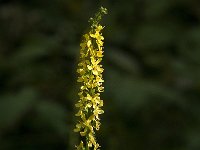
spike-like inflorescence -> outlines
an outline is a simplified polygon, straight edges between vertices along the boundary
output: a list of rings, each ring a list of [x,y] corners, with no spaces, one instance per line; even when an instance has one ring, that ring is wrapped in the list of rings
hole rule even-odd
[[[103,15],[107,13],[107,11],[105,8],[101,7],[99,11],[95,14],[94,18],[90,18],[91,26],[90,31],[86,34],[83,35],[83,39],[80,45],[80,58],[77,71],[79,75],[77,82],[81,82],[80,90],[78,94],[80,99],[75,105],[79,109],[76,115],[80,119],[76,125],[75,132],[79,132],[82,137],[80,144],[75,147],[79,150],[87,150],[91,149],[98,150],[100,146],[96,141],[95,136],[95,130],[99,130],[100,124],[100,120],[99,115],[105,112],[101,108],[103,105],[103,100],[100,99],[100,93],[103,92],[104,88],[102,84],[104,81],[102,77],[103,67],[101,63],[103,55],[103,42],[104,38],[101,32],[103,28],[99,23]]]

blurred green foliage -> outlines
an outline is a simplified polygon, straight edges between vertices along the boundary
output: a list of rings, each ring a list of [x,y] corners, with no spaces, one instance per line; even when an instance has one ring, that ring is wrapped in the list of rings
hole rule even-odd
[[[104,64],[105,92],[102,97],[105,104],[104,108],[105,113],[102,117],[102,125],[97,137],[102,150],[118,150],[125,149],[130,150],[134,149],[141,150],[200,150],[200,44],[200,1],[196,0],[130,0],[124,1],[104,0],[100,1],[82,0],[51,0],[47,1],[35,0],[1,0],[0,5],[0,150],[56,150],[73,149],[78,137],[73,133],[74,119],[74,105],[77,99],[76,67],[79,55],[79,44],[81,37],[88,25],[87,21],[101,4],[107,7],[109,11],[104,23],[106,27],[104,31],[105,39],[105,55]]]

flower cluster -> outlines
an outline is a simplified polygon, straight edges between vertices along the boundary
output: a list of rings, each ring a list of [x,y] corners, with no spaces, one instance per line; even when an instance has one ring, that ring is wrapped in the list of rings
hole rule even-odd
[[[77,82],[81,82],[80,90],[78,94],[80,99],[75,105],[79,109],[75,116],[79,116],[79,121],[76,125],[75,132],[79,132],[82,137],[86,137],[80,143],[77,147],[78,150],[88,149],[93,147],[94,150],[96,150],[100,147],[95,138],[95,130],[99,130],[100,124],[100,120],[99,115],[105,112],[101,108],[103,105],[103,100],[100,99],[100,93],[103,92],[104,88],[102,84],[104,81],[102,77],[102,73],[104,69],[102,67],[101,63],[103,55],[103,42],[104,38],[101,32],[103,28],[99,23],[99,18],[101,19],[102,13],[105,13],[106,8],[100,8],[101,11],[96,14],[96,19],[93,19],[91,29],[87,34],[83,35],[83,39],[80,45],[81,49],[80,50],[80,59],[77,71],[79,75]]]

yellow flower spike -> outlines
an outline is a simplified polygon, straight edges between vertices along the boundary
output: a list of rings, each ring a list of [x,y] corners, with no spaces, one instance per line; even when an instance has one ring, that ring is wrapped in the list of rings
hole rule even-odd
[[[84,150],[84,146],[82,140],[79,145],[80,146],[76,146],[76,149],[79,150]]]
[[[83,132],[80,132],[81,137],[82,136],[85,136],[87,133],[87,128],[85,128]]]
[[[103,51],[97,51],[97,57],[103,57]]]
[[[80,103],[75,104],[76,107],[80,107],[84,105],[83,104],[79,102]]]
[[[98,75],[98,71],[96,70],[92,70],[92,72],[94,75]]]
[[[90,39],[87,43],[87,45],[89,48],[91,44],[92,44]]]
[[[90,70],[94,69],[93,68],[92,66],[88,65],[87,64],[87,68]]]
[[[76,147],[76,149],[81,150],[87,150],[91,149],[98,150],[100,146],[96,141],[95,134],[95,130],[99,130],[100,124],[99,119],[100,121],[99,115],[105,112],[100,108],[103,106],[103,102],[100,98],[100,92],[103,92],[104,87],[101,85],[104,81],[102,77],[103,67],[101,63],[103,55],[103,43],[104,38],[101,32],[104,27],[100,25],[100,21],[103,15],[107,13],[107,11],[105,8],[101,7],[99,11],[95,15],[95,17],[90,19],[91,25],[90,31],[86,34],[83,35],[83,39],[80,45],[80,59],[78,65],[77,73],[79,74],[77,81],[81,84],[79,94],[78,92],[79,97],[79,101],[74,105],[80,110],[75,114],[79,119],[79,120],[73,132],[78,132],[84,140],[80,142],[79,146]]]
[[[76,116],[81,116],[82,115],[82,111],[78,110],[80,111],[74,115]],[[77,105],[76,106],[77,108]]]
[[[86,96],[87,100],[92,100],[92,96],[91,98],[90,94],[87,94],[87,98]]]

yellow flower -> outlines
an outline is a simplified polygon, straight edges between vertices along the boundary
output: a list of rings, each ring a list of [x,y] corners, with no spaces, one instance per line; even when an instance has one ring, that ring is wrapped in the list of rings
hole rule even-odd
[[[95,134],[95,130],[99,130],[100,125],[100,121],[99,115],[105,113],[101,108],[103,105],[103,100],[100,99],[100,92],[103,92],[104,87],[101,85],[104,81],[102,77],[103,68],[101,64],[102,59],[103,55],[103,42],[104,38],[101,32],[103,28],[99,23],[101,16],[106,13],[106,9],[101,7],[100,11],[95,15],[96,18],[91,19],[92,21],[91,29],[88,33],[83,35],[83,39],[80,45],[80,60],[78,66],[77,72],[79,76],[77,80],[81,85],[80,88],[80,92],[78,93],[79,97],[79,101],[75,105],[79,110],[75,115],[80,118],[73,132],[79,132],[80,136],[85,137],[85,140],[80,142],[79,146],[75,146],[78,150],[82,150],[86,147],[91,148],[93,147],[94,150],[98,150],[100,146],[96,141]]]
[[[76,145],[77,150],[83,150],[84,149],[83,142],[81,141],[78,147]]]

